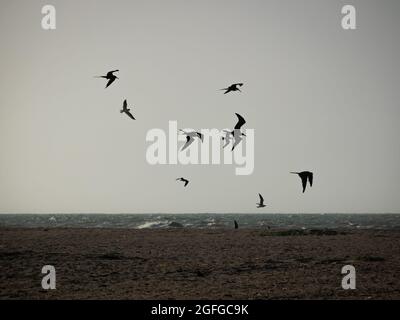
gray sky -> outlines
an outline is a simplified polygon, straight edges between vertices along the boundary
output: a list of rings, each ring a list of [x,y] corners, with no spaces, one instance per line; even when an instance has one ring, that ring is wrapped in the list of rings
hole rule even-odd
[[[335,1],[331,0],[221,1],[135,1],[66,1],[0,0],[0,23],[1,54],[0,101],[0,213],[61,213],[240,212],[400,212],[400,159],[399,139],[400,61],[400,1]],[[169,120],[177,120],[179,127],[204,128],[225,128],[234,125],[236,111],[247,119],[247,128],[255,129],[255,172],[249,176],[235,176],[234,166],[190,165],[149,165],[144,157],[150,143],[145,140],[147,131],[153,128],[167,129]],[[41,30],[41,7],[49,3],[55,5],[57,12],[57,28],[54,32]],[[341,28],[341,7],[345,4],[355,5],[357,12],[357,30],[346,31]],[[302,195],[300,179],[288,172],[310,170],[315,172],[314,186]],[[104,81],[92,77],[119,68],[120,80],[105,91]],[[224,95],[217,90],[235,82],[244,82],[243,93]],[[132,111],[137,118],[135,123],[119,113],[124,98],[133,106]],[[255,210],[258,192],[262,193],[268,206],[260,211]],[[181,176],[189,178],[192,183],[185,189],[174,179]]]

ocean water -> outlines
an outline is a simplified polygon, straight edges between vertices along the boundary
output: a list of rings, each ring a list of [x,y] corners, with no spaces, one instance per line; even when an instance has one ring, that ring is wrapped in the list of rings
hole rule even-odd
[[[260,228],[317,229],[321,228],[334,229],[400,229],[400,214],[0,214],[0,227],[53,228],[61,227],[90,228],[125,228],[140,229],[175,228],[179,227],[208,229],[223,228],[233,228],[233,220],[238,221],[240,228]]]

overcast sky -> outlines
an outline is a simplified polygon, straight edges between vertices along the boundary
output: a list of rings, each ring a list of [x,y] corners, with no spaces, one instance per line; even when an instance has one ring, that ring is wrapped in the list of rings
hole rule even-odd
[[[71,0],[33,1],[0,0],[1,73],[0,82],[0,213],[105,213],[266,212],[332,212],[400,212],[400,111],[400,40],[400,1],[268,0],[136,1]],[[178,128],[226,128],[234,125],[236,111],[247,119],[246,128],[255,129],[255,170],[251,176],[235,176],[234,165],[149,165],[145,156],[150,143],[145,140],[148,130],[155,128],[167,129],[169,120],[178,121]],[[57,9],[57,30],[45,32],[41,27],[41,6],[52,3]],[[357,12],[357,29],[345,31],[341,26],[341,7],[345,4],[355,5]],[[302,194],[300,179],[288,172],[303,170],[314,171],[314,187]],[[104,80],[92,77],[120,68],[119,79],[106,90]],[[243,93],[222,94],[219,89],[236,82],[244,82]],[[137,120],[131,120],[118,112],[126,97]],[[258,211],[255,206],[260,191],[269,206]],[[182,176],[192,180],[186,189],[174,179]]]

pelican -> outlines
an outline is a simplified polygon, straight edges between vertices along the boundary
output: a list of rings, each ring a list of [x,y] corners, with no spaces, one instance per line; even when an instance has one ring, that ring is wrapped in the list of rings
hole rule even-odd
[[[260,193],[259,195],[260,201],[259,203],[255,203],[257,204],[257,208],[261,208],[266,206],[264,203],[264,199]]]
[[[307,183],[307,179],[309,181],[310,187],[312,187],[313,181],[313,173],[308,171],[305,171],[301,172],[290,172],[293,174],[298,174],[302,181],[303,193],[305,192]]]
[[[120,113],[124,113],[128,115],[131,119],[136,120],[133,116],[130,111],[132,109],[129,109],[127,105],[127,101],[125,98],[123,105],[123,109],[120,110]]]

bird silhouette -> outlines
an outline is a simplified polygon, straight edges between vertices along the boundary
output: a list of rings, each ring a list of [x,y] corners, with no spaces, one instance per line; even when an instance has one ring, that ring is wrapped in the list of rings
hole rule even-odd
[[[246,136],[245,134],[240,131],[241,127],[246,123],[245,119],[240,115],[241,114],[235,113],[238,119],[238,121],[233,130],[231,133],[232,136],[234,141],[231,151],[233,151],[236,146],[243,140],[242,136]]]
[[[130,111],[131,109],[128,108],[127,104],[127,100],[125,99],[123,103],[123,109],[120,110],[120,113],[124,113],[128,115],[131,119],[136,120],[133,115],[132,115]]]
[[[108,80],[107,84],[105,88],[109,87],[116,79],[120,79],[118,77],[114,75],[114,73],[120,71],[118,70],[112,70],[114,71],[110,71],[104,76],[96,76],[96,78],[103,78],[108,79]]]
[[[225,90],[224,94],[226,94],[233,91],[237,91],[241,92],[240,88],[239,87],[243,86],[243,83],[235,83],[237,84],[233,84],[226,88],[222,89],[219,90]]]
[[[190,132],[186,132],[181,129],[178,131],[181,131],[185,136],[186,134],[186,141],[184,145],[181,150],[182,151],[189,147],[191,145],[195,138],[199,138],[202,143],[204,139],[204,135],[199,132],[194,132],[196,131]]]
[[[259,195],[260,201],[259,203],[255,203],[257,204],[257,208],[261,208],[266,206],[264,203],[264,199],[260,193]]]
[[[229,143],[230,143],[233,138],[232,136],[232,132],[227,130],[223,130],[225,133],[225,137],[222,137],[222,140],[226,142],[225,143],[223,146],[224,149]]]
[[[234,224],[236,230],[237,228],[238,230],[239,226],[236,220],[234,220]]]
[[[307,183],[307,179],[309,181],[310,187],[312,187],[313,181],[313,173],[309,171],[305,171],[301,172],[290,172],[293,174],[298,174],[302,181],[303,193],[305,192]]]
[[[178,180],[184,182],[184,186],[185,188],[188,184],[189,182],[190,181],[182,177],[180,178],[175,179],[178,181]]]

